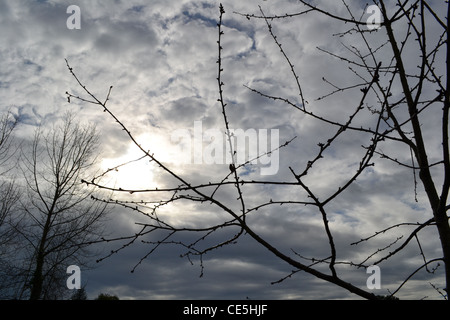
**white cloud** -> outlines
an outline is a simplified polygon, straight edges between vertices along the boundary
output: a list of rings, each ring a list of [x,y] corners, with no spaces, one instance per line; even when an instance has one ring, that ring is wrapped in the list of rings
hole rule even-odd
[[[179,128],[192,129],[195,120],[203,120],[205,125],[224,130],[217,89],[217,4],[198,1],[128,1],[79,1],[82,17],[81,30],[67,30],[66,4],[59,1],[36,2],[22,1],[3,1],[0,9],[0,110],[13,106],[21,121],[19,132],[24,137],[39,123],[50,124],[68,109],[77,109],[80,118],[97,124],[102,134],[103,154],[108,166],[128,155],[136,156],[125,133],[100,107],[76,101],[67,104],[66,90],[87,97],[66,69],[65,58],[85,85],[102,100],[106,97],[109,86],[113,85],[109,107],[142,143],[163,161],[173,165],[177,172],[197,183],[208,183],[218,171],[218,179],[229,173],[226,166],[203,167],[176,163],[176,149],[170,145],[170,135]],[[262,4],[266,15],[300,11],[297,1],[224,1],[223,81],[231,128],[279,128],[281,144],[297,135],[297,140],[280,151],[280,171],[274,179],[294,181],[288,166],[300,173],[319,150],[317,144],[330,138],[339,129],[310,118],[280,101],[269,100],[249,91],[243,85],[299,102],[297,89],[288,65],[268,32],[264,20],[253,18],[249,21],[232,11],[260,14],[257,5]],[[242,243],[214,252],[214,256],[205,260],[206,279],[197,280],[198,270],[193,271],[184,259],[182,264],[175,262],[177,249],[166,247],[167,253],[145,262],[142,272],[131,277],[124,269],[135,264],[145,252],[145,247],[132,248],[121,258],[106,260],[93,279],[95,291],[112,290],[122,298],[203,298],[207,297],[258,298],[348,298],[347,293],[326,284],[321,284],[303,274],[276,287],[268,284],[290,273],[290,267],[282,264],[245,237]],[[424,221],[427,206],[420,202],[414,210],[412,173],[376,156],[376,164],[330,206],[330,220],[344,259],[366,258],[368,254],[356,252],[350,243],[408,217],[408,221]],[[316,46],[342,54],[349,53],[339,42],[343,39],[329,36],[348,27],[316,14],[310,14],[295,18],[271,21],[274,31],[294,64],[310,108],[315,114],[345,121],[356,108],[361,97],[359,88],[319,101],[314,100],[334,89],[323,82],[322,77],[344,86],[361,81],[345,64],[317,50]],[[310,256],[326,257],[329,253],[320,214],[312,207],[294,205],[281,207],[270,206],[250,214],[256,230],[291,254],[291,248]],[[322,198],[328,196],[355,171],[364,149],[353,147],[369,143],[368,136],[351,133],[340,137],[336,148],[330,148],[305,179]],[[250,206],[272,199],[309,199],[300,187],[273,189],[264,186],[246,190],[245,196]],[[222,214],[192,205],[179,208],[194,212],[192,220],[214,221]],[[394,144],[382,143],[382,149],[408,162],[410,153]],[[115,232],[125,221],[132,226],[134,214],[118,211],[118,223],[111,221],[110,229]],[[438,158],[439,141],[434,140],[435,132],[426,130],[432,160]],[[162,187],[173,181],[153,170],[151,183]],[[127,173],[127,183],[142,182],[141,168]],[[356,120],[358,124],[373,124],[375,117],[366,110]],[[222,198],[236,199],[236,191],[232,188],[223,191]],[[151,288],[138,281],[151,273]],[[248,280],[240,285],[234,283],[243,271]],[[346,11],[335,2],[329,4],[338,14]],[[189,291],[194,281],[201,288],[191,296]],[[432,114],[424,114],[424,123],[435,120]],[[425,290],[423,283],[413,283],[411,293],[416,287]],[[374,242],[368,250],[376,251],[381,242]],[[433,245],[424,240],[423,246],[433,252]],[[303,285],[299,288],[297,277],[301,277]],[[248,178],[261,178],[253,172]],[[176,211],[174,222],[182,216]],[[364,274],[359,279],[364,286]],[[382,35],[374,35],[375,42]],[[389,270],[395,273],[395,265]]]

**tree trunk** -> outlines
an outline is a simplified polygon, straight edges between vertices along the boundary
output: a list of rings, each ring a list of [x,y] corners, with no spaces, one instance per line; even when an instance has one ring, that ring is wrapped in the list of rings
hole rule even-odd
[[[410,119],[414,134],[415,145],[411,145],[405,141],[408,144],[413,147],[414,153],[420,168],[419,176],[421,180],[428,198],[436,225],[439,234],[445,267],[446,287],[447,293],[450,282],[450,228],[446,211],[446,204],[450,171],[447,146],[448,141],[447,130],[448,123],[449,92],[447,92],[444,103],[443,124],[443,149],[444,153],[445,179],[441,196],[439,197],[437,190],[430,171],[430,166],[427,157],[427,152],[425,146],[425,142],[422,135],[422,129],[418,117],[418,113],[417,104],[414,100],[409,86],[407,77],[400,51],[395,38],[393,29],[388,17],[383,1],[381,1],[383,15],[386,25],[386,29],[396,62],[403,91],[407,102]],[[450,61],[447,60],[447,71],[449,71]],[[450,13],[450,2],[447,9]],[[447,59],[449,56],[450,52],[447,51]],[[449,49],[449,44],[447,40],[447,49]],[[447,91],[449,88],[449,84],[447,84]]]
[[[42,236],[40,241],[38,250],[36,258],[36,265],[35,269],[31,283],[31,287],[30,300],[37,300],[41,298],[42,289],[43,285],[43,267],[45,259],[45,245],[47,240],[47,236],[51,226],[51,221],[53,206],[51,212],[48,213],[45,225],[44,226]]]
[[[31,287],[30,300],[36,300],[40,299],[41,294],[42,290],[43,280],[42,269],[43,271],[44,256],[43,252],[39,252],[36,261],[36,266],[31,283]]]
[[[445,206],[441,206],[438,211],[435,215],[436,225],[438,230],[443,253],[445,268],[446,287],[445,289],[448,294],[450,282],[450,228],[447,215],[446,214]]]

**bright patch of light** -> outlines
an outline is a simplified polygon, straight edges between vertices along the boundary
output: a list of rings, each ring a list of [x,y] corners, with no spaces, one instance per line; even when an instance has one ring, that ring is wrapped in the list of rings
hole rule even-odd
[[[144,154],[141,150],[134,145],[131,145],[123,156],[116,158],[106,158],[102,160],[102,168],[104,172],[108,171],[108,173],[104,176],[103,181],[110,187],[125,189],[132,189],[132,190],[153,188],[155,187],[154,176],[155,164],[147,157],[140,159]]]

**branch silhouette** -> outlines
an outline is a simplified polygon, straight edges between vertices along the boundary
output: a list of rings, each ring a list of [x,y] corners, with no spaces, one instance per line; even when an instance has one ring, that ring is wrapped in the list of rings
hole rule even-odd
[[[328,139],[318,142],[313,156],[301,165],[287,166],[292,177],[288,181],[244,179],[240,174],[242,168],[260,158],[291,145],[295,137],[250,160],[238,164],[232,140],[230,113],[226,100],[223,59],[223,39],[226,35],[223,28],[224,6],[219,4],[217,47],[217,90],[224,130],[229,148],[231,163],[226,165],[226,174],[221,173],[207,181],[193,183],[185,176],[161,161],[149,150],[144,149],[124,123],[109,107],[108,103],[113,87],[109,88],[106,98],[102,101],[89,91],[66,60],[68,70],[85,93],[85,97],[66,92],[68,99],[96,105],[115,121],[142,153],[141,159],[145,158],[157,165],[162,171],[176,181],[176,185],[145,189],[136,189],[105,186],[99,179],[126,164],[120,164],[84,183],[122,195],[135,194],[143,199],[95,198],[96,200],[124,207],[148,218],[148,223],[137,223],[141,230],[133,235],[102,240],[109,242],[125,242],[119,249],[114,250],[103,259],[134,244],[141,237],[162,232],[160,240],[141,240],[150,247],[136,265],[133,270],[158,249],[167,245],[176,245],[185,249],[183,256],[190,260],[194,256],[198,257],[203,275],[203,256],[207,253],[238,242],[243,235],[248,235],[275,256],[293,268],[290,274],[272,283],[280,283],[301,271],[335,285],[366,299],[386,299],[347,281],[337,267],[364,268],[371,264],[385,263],[416,241],[422,263],[388,298],[393,298],[418,271],[438,261],[445,263],[446,288],[450,280],[450,232],[446,202],[450,185],[450,166],[448,128],[450,82],[444,80],[437,67],[440,50],[448,47],[448,27],[426,1],[398,2],[398,9],[392,13],[382,0],[379,4],[383,19],[380,25],[388,37],[374,48],[369,37],[375,32],[365,30],[366,22],[356,18],[346,1],[341,1],[348,14],[344,17],[304,1],[299,1],[306,9],[297,13],[267,16],[261,6],[258,13],[235,13],[243,18],[263,20],[271,38],[289,68],[290,77],[293,81],[298,101],[245,85],[249,92],[289,107],[294,112],[299,112],[308,119],[315,120],[331,128]],[[370,235],[350,244],[355,246],[377,240],[382,236],[395,231],[394,237],[370,252],[363,252],[365,258],[359,263],[347,260],[337,244],[331,218],[335,214],[329,205],[348,191],[357,179],[377,162],[387,160],[401,168],[412,170],[416,201],[419,183],[424,189],[432,215],[422,223],[409,221],[408,216],[403,217],[406,222],[396,223],[379,231],[369,230]],[[342,44],[350,57],[324,49],[318,49],[332,58],[349,65],[349,70],[358,80],[354,84],[338,85],[323,77],[322,81],[333,90],[317,98],[314,102],[305,99],[303,84],[290,56],[275,31],[274,21],[281,22],[285,19],[297,19],[314,13],[351,26],[348,31],[332,35],[343,39],[357,35],[360,46]],[[280,247],[264,238],[249,221],[249,217],[259,211],[268,210],[276,206],[308,207],[317,212],[327,243],[327,253],[320,257],[309,257],[292,249],[293,255],[283,252]],[[363,152],[356,159],[349,156],[348,163],[356,163],[354,172],[347,173],[335,189],[325,195],[307,178],[308,174],[320,169],[323,160],[333,147],[339,149],[339,140],[350,133],[364,137],[365,144],[354,147]],[[158,214],[164,207],[186,201],[206,207],[211,211],[211,220],[195,227],[170,222],[170,214]],[[443,105],[441,129],[442,147],[442,159],[429,161],[424,128],[427,124],[419,117],[437,105]],[[326,114],[326,110],[319,112],[312,108],[313,104],[346,92],[357,93],[357,98],[347,115],[347,120],[336,120]],[[437,228],[443,256],[427,258],[417,235],[430,227]],[[274,199],[270,192],[261,195],[260,203],[252,203],[247,195],[261,187],[288,187],[297,192],[298,199]],[[421,53],[417,74],[407,70],[405,57],[406,45],[415,42]],[[425,12],[430,13],[429,20],[445,29],[430,48]],[[381,145],[406,147],[410,154],[400,159],[394,155],[384,151]],[[394,24],[401,21],[406,24],[407,32],[401,39],[394,31]],[[431,172],[431,168],[440,172],[444,183],[439,193],[435,182],[440,180]],[[181,240],[176,236],[187,233],[196,235],[193,241]],[[370,124],[357,125],[357,118],[363,116],[369,118]],[[225,190],[234,194],[230,199],[222,199],[218,194]],[[437,91],[431,95],[423,93],[429,86]],[[158,200],[146,200],[150,195],[156,196]],[[400,87],[403,94],[393,94]],[[381,51],[391,50],[389,57]],[[412,40],[412,33],[418,38]],[[406,234],[396,234],[400,230]]]

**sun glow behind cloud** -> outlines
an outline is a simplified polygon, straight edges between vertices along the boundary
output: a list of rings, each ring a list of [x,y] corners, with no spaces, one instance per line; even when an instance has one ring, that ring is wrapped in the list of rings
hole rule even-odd
[[[104,158],[102,161],[101,166],[104,172],[108,171],[104,179],[107,185],[108,186],[116,188],[129,189],[147,189],[155,186],[154,175],[154,170],[155,166],[146,157],[142,158],[144,153],[135,146],[136,145],[130,144],[125,154],[117,158]]]
[[[132,190],[152,189],[164,187],[158,177],[159,165],[147,155],[136,145],[131,141],[122,155],[114,158],[104,158],[101,165],[103,172],[107,172],[104,179],[109,186],[113,185],[117,188]],[[164,165],[170,165],[171,169],[176,169],[179,174],[186,168],[185,164],[189,165],[191,157],[189,149],[179,144],[177,139],[171,139],[170,135],[158,132],[156,128],[148,129],[149,132],[141,134],[136,137],[136,142],[157,161]]]

